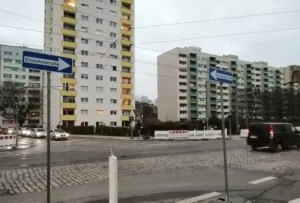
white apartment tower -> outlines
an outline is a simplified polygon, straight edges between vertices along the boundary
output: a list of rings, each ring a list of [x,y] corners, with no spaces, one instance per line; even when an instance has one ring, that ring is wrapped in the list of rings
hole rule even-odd
[[[35,94],[39,97],[41,97],[43,88],[42,72],[37,70],[28,69],[22,68],[22,61],[23,51],[29,51],[42,53],[44,51],[39,49],[34,49],[22,46],[0,45],[0,80],[1,86],[6,81],[15,83],[23,89],[23,88],[31,95]],[[33,125],[38,126],[42,125],[42,116],[41,105],[34,110],[29,113],[27,119],[23,125]],[[13,120],[8,119],[0,116],[0,126],[4,128],[10,127],[14,126],[12,125]],[[14,104],[10,104],[13,105],[9,108],[14,108]],[[41,104],[42,106],[42,99]]]
[[[225,55],[221,56],[202,52],[201,48],[195,47],[186,47],[184,48],[175,48],[158,56],[158,84],[158,119],[162,121],[184,121],[205,120],[214,115],[221,117],[220,84],[207,81],[208,75],[208,68],[211,67],[231,71],[233,74],[233,85],[229,86],[225,84],[223,85],[224,101],[224,110],[225,118],[230,114],[234,115],[236,107],[236,95],[248,88],[258,88],[261,90],[269,90],[275,87],[285,88],[283,77],[283,69],[269,66],[267,62],[251,62],[239,60],[238,56],[232,55]]]
[[[51,73],[51,127],[53,128],[60,124],[64,126],[85,125],[94,125],[125,126],[129,125],[129,116],[133,115],[134,105],[134,64],[132,60],[134,57],[134,49],[132,45],[134,42],[134,33],[132,28],[134,25],[134,0],[54,0],[45,2],[45,38],[44,42],[45,52],[71,58],[73,59],[73,74],[69,75],[64,75],[55,73]]]

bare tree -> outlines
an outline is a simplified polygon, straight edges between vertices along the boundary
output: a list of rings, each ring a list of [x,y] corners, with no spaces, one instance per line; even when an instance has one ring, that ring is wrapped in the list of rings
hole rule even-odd
[[[137,95],[136,97],[135,104],[135,112],[136,118],[144,123],[148,120],[150,119],[157,118],[157,107],[153,102],[153,101],[146,96],[142,95],[141,96]]]
[[[17,121],[18,125],[21,126],[25,123],[25,121],[37,116],[35,112],[40,111],[40,101],[41,103],[40,93],[39,89],[30,89],[24,86],[21,86],[17,83],[10,81],[5,81],[0,87],[0,115],[6,119],[13,120]]]

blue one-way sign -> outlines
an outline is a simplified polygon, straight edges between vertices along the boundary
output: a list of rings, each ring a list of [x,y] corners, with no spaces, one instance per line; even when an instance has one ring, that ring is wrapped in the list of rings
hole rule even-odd
[[[59,56],[45,54],[33,52],[25,51],[23,53],[22,67],[27,68],[41,70],[52,72],[57,72],[61,73],[70,74],[73,72],[73,60],[70,58],[63,57]]]
[[[221,83],[225,84],[229,84],[232,85],[233,83],[233,77],[232,72],[218,69],[210,67],[209,70],[209,80],[212,81]]]

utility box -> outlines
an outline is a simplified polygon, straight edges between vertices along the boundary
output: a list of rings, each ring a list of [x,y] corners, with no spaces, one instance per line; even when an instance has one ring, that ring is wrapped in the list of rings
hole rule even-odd
[[[290,65],[292,66],[289,66],[285,68],[284,69],[284,80],[285,84],[292,83],[300,83],[300,66],[294,65]]]

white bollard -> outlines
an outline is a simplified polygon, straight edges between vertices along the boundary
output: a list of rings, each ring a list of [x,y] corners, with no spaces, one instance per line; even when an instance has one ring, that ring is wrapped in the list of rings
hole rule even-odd
[[[118,182],[117,165],[117,158],[114,153],[114,149],[112,147],[111,151],[111,155],[109,158],[109,203],[118,203]]]

